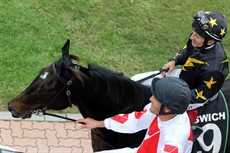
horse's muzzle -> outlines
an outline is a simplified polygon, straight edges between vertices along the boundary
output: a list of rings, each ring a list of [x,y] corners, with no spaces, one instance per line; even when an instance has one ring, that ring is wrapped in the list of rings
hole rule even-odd
[[[18,113],[11,107],[8,105],[8,111],[10,111],[12,116],[16,118],[18,117]]]
[[[21,119],[30,118],[32,114],[30,111],[24,112],[17,112],[14,108],[12,102],[13,101],[9,101],[8,106],[8,111],[12,113],[10,114],[15,118],[21,118],[19,117],[23,118]]]

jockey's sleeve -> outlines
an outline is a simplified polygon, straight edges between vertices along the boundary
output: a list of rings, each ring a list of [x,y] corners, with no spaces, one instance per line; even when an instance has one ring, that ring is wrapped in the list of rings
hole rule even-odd
[[[181,49],[183,50],[180,50],[176,53],[175,57],[174,57],[168,61],[175,61],[175,65],[184,65],[188,57],[187,52],[187,50],[185,49]]]
[[[190,46],[189,40],[187,44],[188,45],[185,45],[183,49],[179,50],[176,54],[175,57],[174,57],[168,61],[173,61],[171,60],[175,61],[175,65],[184,65],[186,62],[188,58],[191,53],[191,49],[188,48],[191,48],[187,46]]]
[[[147,129],[150,125],[152,121],[156,116],[157,115],[152,114],[149,110],[151,106],[151,103],[150,103],[148,104],[147,104],[143,111],[139,112],[133,112],[129,114],[120,114],[115,116],[111,118],[108,118],[104,120],[105,127],[108,129],[110,129],[116,132],[123,133],[134,133],[144,129]]]
[[[192,95],[191,102],[192,104],[197,103],[203,103],[210,99],[211,98],[216,94],[218,93],[218,92],[221,88],[224,82],[225,78],[225,77],[221,72],[217,71],[209,71],[205,72],[200,80],[200,85],[195,89],[191,90]]]

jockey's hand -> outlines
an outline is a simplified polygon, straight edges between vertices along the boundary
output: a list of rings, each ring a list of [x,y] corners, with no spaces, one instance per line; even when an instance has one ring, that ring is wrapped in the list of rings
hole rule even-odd
[[[161,74],[163,77],[167,74],[165,73],[170,74],[171,72],[175,67],[175,61],[169,61],[169,62],[165,64],[162,68],[163,69],[168,69],[167,73],[166,71],[163,71]]]
[[[101,121],[95,120],[91,118],[86,118],[84,119],[80,119],[76,120],[76,124],[77,123],[83,124],[81,126],[81,128],[89,128],[87,129],[100,128],[105,127],[104,122],[105,121]]]

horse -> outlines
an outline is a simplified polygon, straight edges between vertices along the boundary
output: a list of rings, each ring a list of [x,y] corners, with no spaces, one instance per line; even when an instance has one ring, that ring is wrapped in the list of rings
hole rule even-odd
[[[99,120],[103,120],[106,118],[111,117],[117,114],[128,113],[135,111],[141,111],[145,105],[149,103],[149,99],[151,95],[151,89],[148,87],[132,80],[121,73],[114,72],[105,68],[93,65],[88,63],[88,67],[84,67],[78,64],[79,57],[74,55],[69,54],[69,48],[70,42],[68,39],[62,49],[62,58],[47,67],[43,68],[31,84],[20,94],[8,102],[8,109],[11,113],[13,117],[20,118],[30,118],[32,114],[38,110],[62,110],[73,105],[75,105],[84,118],[89,117]],[[97,151],[128,147],[138,147],[141,143],[145,135],[146,130],[141,131],[133,134],[125,134],[117,133],[103,128],[91,129],[91,138],[93,151]],[[230,99],[230,80],[226,80],[222,90],[229,102]],[[230,152],[230,145],[228,140],[228,145],[227,152]]]
[[[42,69],[39,74],[25,91],[9,102],[8,109],[12,114],[13,117],[20,118],[30,118],[33,112],[40,109],[43,110],[49,109],[56,110],[62,110],[73,105],[77,106],[79,111],[84,118],[89,117],[99,120],[102,120],[106,118],[111,117],[119,113],[129,113],[135,111],[141,111],[148,102],[151,95],[151,92],[149,88],[143,85],[137,83],[126,77],[121,73],[115,72],[89,63],[88,68],[81,66],[76,62],[79,61],[79,57],[69,54],[69,48],[70,42],[68,39],[62,49],[62,58],[49,66]],[[101,128],[99,129],[94,129],[91,131],[92,147],[94,151],[106,150],[110,149],[121,148],[128,146],[131,147],[135,147],[139,146],[143,139],[146,131],[141,131],[134,134],[122,134]]]

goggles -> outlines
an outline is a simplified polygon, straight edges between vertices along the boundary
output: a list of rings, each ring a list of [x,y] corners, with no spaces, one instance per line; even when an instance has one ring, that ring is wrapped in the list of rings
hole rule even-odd
[[[199,11],[195,17],[194,17],[197,22],[202,29],[202,30],[206,31],[210,31],[210,26],[209,21],[206,16],[204,11]]]

